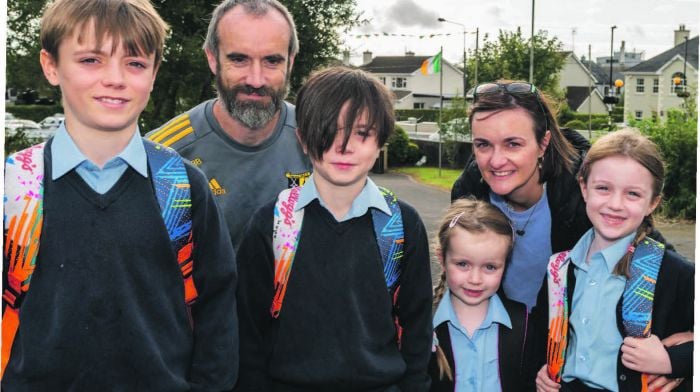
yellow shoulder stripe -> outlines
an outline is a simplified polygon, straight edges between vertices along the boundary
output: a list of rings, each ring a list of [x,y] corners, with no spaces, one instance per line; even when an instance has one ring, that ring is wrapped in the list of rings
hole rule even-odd
[[[184,130],[185,131],[189,130],[188,134],[192,132],[192,128],[191,128],[188,114],[185,113],[181,116],[175,119],[168,124],[167,124],[160,130],[156,132],[149,137],[152,141],[165,144],[163,141],[164,139],[173,134]],[[179,137],[181,138],[185,136],[184,135]]]
[[[166,140],[160,143],[164,145],[170,147],[170,146],[186,136],[192,133],[194,129],[190,126],[182,130]],[[168,135],[164,135],[164,137],[166,136]]]

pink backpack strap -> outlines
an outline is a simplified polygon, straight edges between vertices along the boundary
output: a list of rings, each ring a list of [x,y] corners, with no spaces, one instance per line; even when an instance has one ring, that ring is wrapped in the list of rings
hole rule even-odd
[[[283,190],[279,195],[274,208],[273,227],[273,234],[272,238],[275,261],[274,278],[274,286],[275,292],[271,306],[270,311],[273,318],[277,318],[280,313],[285,295],[290,274],[300,236],[300,232],[304,214],[304,210],[294,211],[295,206],[299,198],[301,187],[296,187]]]

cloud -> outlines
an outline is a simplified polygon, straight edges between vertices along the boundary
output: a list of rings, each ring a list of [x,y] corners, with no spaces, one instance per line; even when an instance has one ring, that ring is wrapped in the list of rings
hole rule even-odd
[[[386,10],[387,14],[392,21],[400,26],[406,27],[410,27],[414,26],[418,27],[431,28],[437,27],[439,23],[436,19],[440,16],[432,11],[423,8],[413,0],[399,0]]]

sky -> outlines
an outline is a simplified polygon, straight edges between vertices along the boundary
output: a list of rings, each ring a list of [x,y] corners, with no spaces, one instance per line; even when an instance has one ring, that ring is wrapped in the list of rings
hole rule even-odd
[[[481,43],[486,32],[491,42],[497,38],[499,29],[514,31],[519,27],[525,37],[529,37],[531,30],[532,0],[356,0],[363,19],[370,22],[343,34],[345,47],[351,50],[351,64],[360,65],[362,61],[362,53],[368,49],[375,55],[403,55],[405,51],[412,51],[417,55],[434,55],[444,46],[444,58],[452,62],[461,62],[463,50],[463,28],[459,25],[437,22],[438,16],[465,25],[467,31],[466,44],[468,51],[474,49],[476,36],[474,32],[478,26]],[[618,51],[623,39],[627,52],[644,52],[643,59],[647,60],[673,46],[674,32],[683,23],[689,31],[691,38],[698,35],[700,18],[700,0],[533,0],[535,4],[535,31],[546,30],[548,37],[556,36],[563,44],[563,50],[573,50],[578,57],[584,56],[588,59],[588,45],[591,44],[591,58],[610,56],[611,38],[611,26],[616,25],[613,38],[614,51]],[[385,32],[398,36],[384,36]],[[430,39],[429,34],[437,34]]]

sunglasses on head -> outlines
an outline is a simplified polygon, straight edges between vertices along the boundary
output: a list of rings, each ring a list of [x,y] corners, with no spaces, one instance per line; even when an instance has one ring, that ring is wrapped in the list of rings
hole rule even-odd
[[[520,82],[502,83],[490,82],[480,84],[475,88],[474,97],[477,101],[479,96],[487,94],[501,93],[518,94],[532,94],[537,95],[537,88],[531,83]]]
[[[548,128],[547,123],[548,121],[546,112],[543,106],[536,88],[533,84],[524,82],[516,82],[504,83],[491,82],[487,83],[478,84],[474,90],[474,103],[478,102],[480,96],[492,94],[503,93],[514,95],[526,95],[530,94],[534,95],[544,116],[546,129]]]

